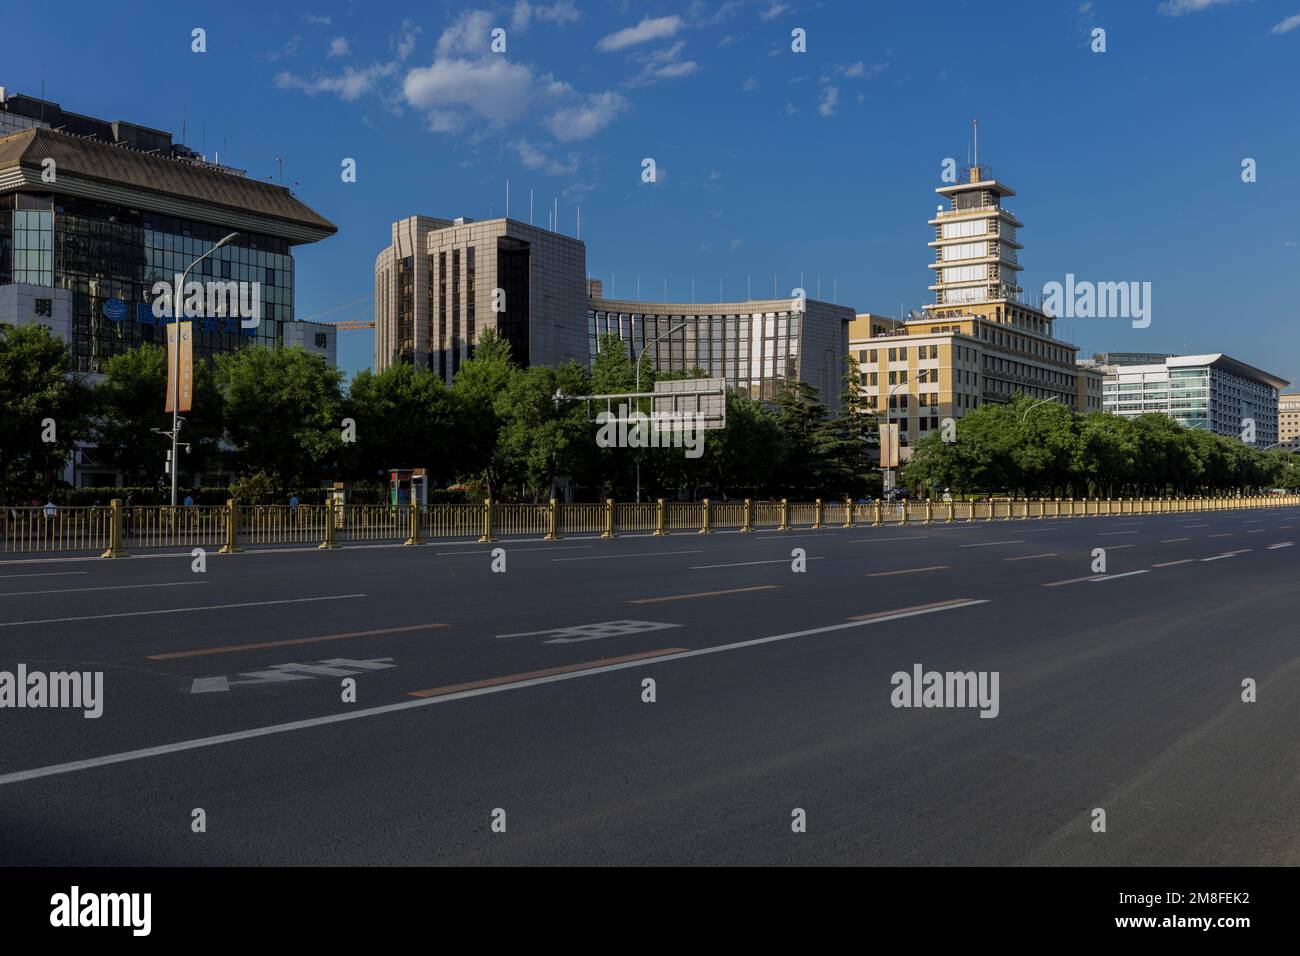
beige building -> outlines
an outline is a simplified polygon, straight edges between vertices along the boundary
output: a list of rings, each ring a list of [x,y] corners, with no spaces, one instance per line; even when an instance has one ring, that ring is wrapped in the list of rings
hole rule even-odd
[[[585,246],[579,239],[504,217],[483,221],[415,216],[392,223],[391,243],[377,255],[375,269],[376,330],[375,365],[377,372],[398,361],[428,366],[449,383],[462,363],[471,357],[482,333],[492,327],[510,344],[512,356],[519,364],[557,365],[567,360],[587,361],[587,339],[581,318],[585,309]]]
[[[992,178],[990,169],[976,165],[964,170],[964,181],[935,190],[949,202],[929,222],[934,228],[934,303],[900,321],[868,313],[858,316],[850,326],[850,352],[859,360],[869,405],[883,420],[898,425],[904,458],[910,446],[940,426],[945,418],[956,419],[983,403],[1009,401],[1018,393],[1040,400],[1055,400],[1081,412],[1102,410],[1102,371],[1076,363],[1077,347],[1052,337],[1052,317],[1021,301],[1018,229],[1023,225],[1001,202],[1015,192]]]
[[[1293,450],[1300,450],[1300,393],[1280,394],[1278,405],[1278,441],[1280,445]]]

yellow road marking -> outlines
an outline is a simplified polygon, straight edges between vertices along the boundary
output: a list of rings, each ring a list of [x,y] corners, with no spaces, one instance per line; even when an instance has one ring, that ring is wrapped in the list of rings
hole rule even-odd
[[[185,658],[296,645],[397,633],[401,633],[449,627],[444,623],[432,623],[397,627],[276,641],[233,645],[149,655],[147,659],[156,661]]]
[[[756,586],[723,590],[701,592],[630,600],[628,603],[637,604],[648,604],[703,597],[716,596],[780,588],[780,584]]]

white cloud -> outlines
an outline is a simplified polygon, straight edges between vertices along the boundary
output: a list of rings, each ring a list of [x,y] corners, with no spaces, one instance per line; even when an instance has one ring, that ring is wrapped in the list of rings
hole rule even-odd
[[[547,125],[554,136],[562,142],[589,138],[611,123],[628,105],[625,98],[613,91],[587,95],[580,104],[557,110],[549,119]]]
[[[823,89],[818,107],[818,112],[824,117],[831,117],[836,114],[839,95],[839,91],[838,87],[831,85]]]
[[[751,92],[757,89],[759,85],[755,76],[749,76],[742,86],[742,92]]]
[[[519,139],[509,143],[510,148],[516,152],[522,165],[527,169],[540,171],[550,175],[570,175],[577,171],[579,164],[578,155],[570,154],[565,162],[558,161],[525,139]]]
[[[380,79],[393,75],[396,70],[396,63],[377,64],[361,69],[346,66],[340,74],[332,75],[318,73],[309,78],[300,77],[287,71],[280,72],[275,79],[276,86],[282,89],[298,90],[312,96],[325,92],[336,93],[343,101],[352,102],[373,90]]]
[[[418,36],[422,31],[421,27],[415,25],[413,21],[404,20],[401,26],[401,35],[393,40],[398,59],[404,61],[411,55],[416,45]]]
[[[328,57],[338,57],[350,55],[350,44],[346,37],[341,37],[343,36],[332,39],[329,46]]]
[[[560,0],[550,5],[529,3],[528,0],[517,0],[513,8],[511,23],[512,29],[520,31],[526,30],[533,16],[542,21],[546,21],[560,25],[578,20],[580,16],[579,12],[573,0]]]
[[[1300,13],[1286,18],[1271,28],[1270,33],[1276,35],[1284,34],[1293,30],[1300,26]]]
[[[323,16],[311,14],[305,14],[303,17],[304,22],[312,25],[323,26],[327,26],[332,24],[332,18],[329,16]]]
[[[485,10],[468,10],[463,12],[441,34],[436,45],[436,54],[439,58],[457,55],[477,55],[489,52],[490,42],[490,32],[493,27],[493,15]]]
[[[730,248],[733,250],[739,249],[743,244],[743,240],[739,238],[733,238],[730,243]]]
[[[505,123],[518,118],[526,111],[534,80],[528,67],[508,61],[501,57],[473,60],[456,58],[435,60],[430,66],[413,68],[407,74],[403,83],[403,90],[406,100],[415,107],[427,110],[447,110],[453,107],[463,107],[478,116],[496,123]]]
[[[871,78],[879,75],[888,69],[888,63],[878,63],[868,67],[861,60],[847,67],[837,67],[836,71],[841,75],[848,78]]]
[[[671,37],[684,25],[680,16],[672,15],[658,18],[645,18],[638,24],[605,36],[597,44],[597,49],[606,52],[612,52],[643,43]]]
[[[767,21],[775,18],[790,9],[789,4],[773,1],[760,14],[760,19]]]
[[[1214,6],[1230,3],[1238,2],[1238,0],[1165,0],[1158,8],[1160,13],[1171,16],[1180,16],[1187,13],[1199,12]]]

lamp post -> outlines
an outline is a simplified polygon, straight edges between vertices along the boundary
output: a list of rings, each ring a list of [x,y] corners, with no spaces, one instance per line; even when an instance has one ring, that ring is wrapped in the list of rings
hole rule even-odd
[[[649,348],[673,333],[686,327],[686,322],[671,328],[646,344],[639,356],[634,356],[634,362],[636,369],[636,384],[635,389],[639,396],[640,391],[639,378],[640,378],[641,358]],[[636,461],[636,502],[640,504],[641,498],[640,450],[638,450]]]
[[[172,443],[170,466],[171,474],[171,505],[174,510],[177,503],[179,433],[183,420],[179,415],[180,358],[181,348],[179,323],[183,312],[184,290],[190,273],[197,264],[236,238],[240,233],[232,232],[216,243],[210,250],[193,260],[181,276],[180,281],[172,290],[172,322],[176,327],[176,342],[172,372],[173,385],[172,392],[173,417],[172,428],[169,433]]]
[[[1023,425],[1027,417],[1028,412],[1041,405],[1048,403],[1058,401],[1055,397],[1039,401],[1027,407],[1023,413],[1020,420],[1020,424]]]

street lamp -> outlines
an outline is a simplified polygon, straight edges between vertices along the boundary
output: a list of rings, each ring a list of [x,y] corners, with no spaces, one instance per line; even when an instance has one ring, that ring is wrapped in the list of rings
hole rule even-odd
[[[1039,401],[1027,407],[1023,413],[1020,420],[1020,424],[1023,425],[1027,417],[1028,412],[1041,405],[1051,402],[1056,402],[1057,398],[1053,397]]]
[[[173,424],[169,435],[172,441],[170,466],[171,472],[171,507],[176,508],[177,496],[179,433],[183,420],[179,415],[180,359],[181,348],[180,335],[180,320],[183,309],[184,290],[189,274],[197,264],[236,238],[240,233],[232,232],[220,240],[207,252],[193,260],[182,275],[179,284],[172,288],[172,322],[176,327],[176,346],[174,350],[172,402],[173,406]]]
[[[675,327],[671,328],[646,344],[643,348],[640,356],[633,357],[636,368],[636,391],[639,396],[640,390],[639,380],[641,364],[640,359],[651,346],[675,332],[685,328],[687,323],[683,323]],[[638,450],[636,461],[636,501],[639,505],[641,500],[640,451]],[[634,352],[634,339],[631,344]]]

